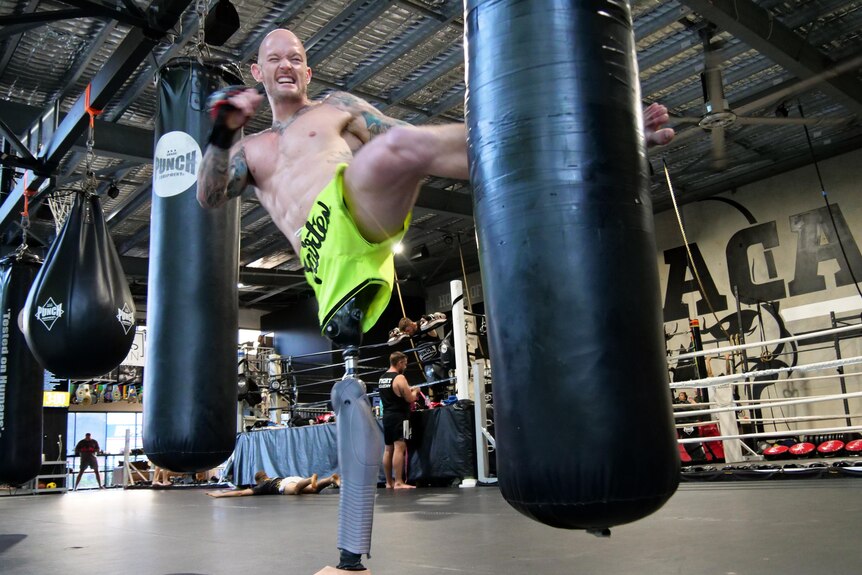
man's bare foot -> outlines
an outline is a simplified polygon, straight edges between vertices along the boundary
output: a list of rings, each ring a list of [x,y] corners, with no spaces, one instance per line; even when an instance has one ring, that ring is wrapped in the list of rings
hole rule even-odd
[[[386,487],[387,489],[391,489],[395,486],[391,483],[386,482]]]
[[[397,490],[402,489],[415,489],[415,486],[410,485],[405,483],[398,483],[396,482],[393,488]]]
[[[311,476],[311,487],[313,490],[317,490],[318,476],[316,473]]]
[[[315,575],[328,575],[349,574],[353,575],[357,574],[366,575],[371,575],[371,571],[367,569],[360,571],[350,571],[339,569],[335,567],[327,566],[315,573]]]
[[[341,486],[341,479],[339,474],[337,473],[333,473],[331,477],[332,481],[336,486],[340,488]]]

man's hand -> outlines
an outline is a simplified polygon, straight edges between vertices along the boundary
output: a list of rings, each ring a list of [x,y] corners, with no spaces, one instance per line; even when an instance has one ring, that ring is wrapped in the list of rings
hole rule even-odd
[[[644,130],[647,147],[663,145],[668,144],[676,134],[672,128],[660,128],[670,120],[667,109],[663,104],[653,103],[644,110]]]
[[[210,141],[214,145],[223,149],[230,149],[234,134],[248,122],[262,102],[264,98],[263,94],[259,89],[240,86],[229,86],[213,93],[208,100],[208,107],[214,123]]]

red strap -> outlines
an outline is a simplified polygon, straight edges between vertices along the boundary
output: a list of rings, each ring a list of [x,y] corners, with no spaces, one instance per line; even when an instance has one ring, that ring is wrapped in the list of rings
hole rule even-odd
[[[89,124],[90,128],[94,128],[94,123],[95,117],[101,114],[103,110],[96,109],[90,106],[91,84],[88,84],[85,90],[85,110],[90,117],[90,122]]]
[[[24,218],[29,218],[29,199],[37,194],[36,192],[29,189],[27,181],[27,175],[26,171],[23,178],[24,186],[24,208],[21,214]]]

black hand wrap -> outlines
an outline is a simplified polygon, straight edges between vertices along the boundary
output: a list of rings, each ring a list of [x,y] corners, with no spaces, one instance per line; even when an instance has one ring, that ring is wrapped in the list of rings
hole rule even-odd
[[[236,109],[229,101],[230,98],[250,88],[248,86],[238,85],[231,85],[218,90],[210,95],[207,101],[207,105],[213,122],[213,126],[208,140],[210,144],[216,147],[227,150],[233,145],[236,133],[239,129],[231,129],[226,126],[225,119],[227,113]],[[255,87],[259,93],[264,94],[265,92],[262,84]]]

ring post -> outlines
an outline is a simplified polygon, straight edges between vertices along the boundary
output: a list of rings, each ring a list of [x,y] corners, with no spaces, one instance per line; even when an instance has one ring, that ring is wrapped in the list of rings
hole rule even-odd
[[[485,398],[485,379],[484,374],[485,360],[478,360],[473,363],[473,391],[475,398],[474,405],[477,463],[477,475],[480,482],[488,484],[497,482],[496,477],[489,477],[488,442],[486,436],[487,408]]]
[[[453,279],[450,283],[451,300],[453,304],[452,308],[453,324],[453,343],[455,351],[456,392],[459,399],[470,399],[469,368],[466,335],[466,317],[464,309],[462,281]]]

